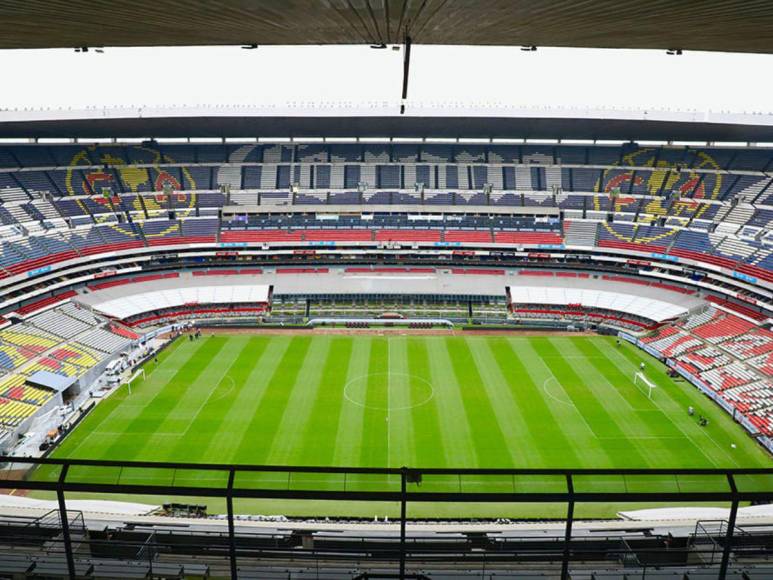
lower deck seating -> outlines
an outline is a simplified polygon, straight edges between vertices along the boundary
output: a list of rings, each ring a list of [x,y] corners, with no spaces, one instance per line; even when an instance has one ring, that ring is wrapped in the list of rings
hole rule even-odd
[[[669,360],[677,367],[693,375],[730,405],[741,413],[762,435],[773,436],[773,332],[754,325],[739,317],[720,310],[712,306],[676,324],[661,328],[640,340]]]

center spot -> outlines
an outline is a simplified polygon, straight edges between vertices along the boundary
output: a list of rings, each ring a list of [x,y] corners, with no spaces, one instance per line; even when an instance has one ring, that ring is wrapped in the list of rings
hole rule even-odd
[[[390,411],[406,410],[422,406],[431,400],[434,395],[434,390],[432,384],[424,378],[407,373],[383,372],[381,373],[372,373],[356,377],[346,384],[344,390],[344,398],[354,404],[367,409]]]

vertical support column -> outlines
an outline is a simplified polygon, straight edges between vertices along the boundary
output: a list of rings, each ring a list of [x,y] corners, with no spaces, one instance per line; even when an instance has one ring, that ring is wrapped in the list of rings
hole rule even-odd
[[[64,547],[68,570],[69,580],[75,580],[76,576],[74,560],[74,555],[72,549],[68,518],[66,508],[66,503],[63,488],[69,467],[66,463],[62,468],[58,481],[57,492],[57,497],[63,537]]]
[[[405,102],[407,98],[408,90],[409,72],[410,64],[411,46],[412,42],[411,37],[406,35],[405,39],[403,72],[402,96],[400,110],[400,114],[405,114]]]
[[[732,547],[733,537],[739,503],[737,497],[734,497],[731,505],[731,509],[728,524],[728,529],[725,537],[722,558],[718,575],[718,580],[725,580],[729,564],[729,560]],[[737,488],[732,474],[728,473],[727,477],[729,485],[734,496],[737,494]]]
[[[574,493],[572,475],[567,473],[566,478],[567,490],[569,497],[567,508],[566,525],[564,539],[564,548],[562,561],[561,580],[569,580],[570,543],[572,535],[572,529],[574,513]]]
[[[400,474],[401,480],[401,493],[400,536],[400,553],[399,576],[401,580],[405,577],[406,555],[405,551],[407,506],[407,468],[403,467]]]
[[[235,469],[232,467],[229,471],[226,500],[227,504],[227,514],[229,541],[229,554],[231,577],[232,580],[238,580],[236,555],[234,518],[233,505],[233,497],[232,493],[235,474]]]

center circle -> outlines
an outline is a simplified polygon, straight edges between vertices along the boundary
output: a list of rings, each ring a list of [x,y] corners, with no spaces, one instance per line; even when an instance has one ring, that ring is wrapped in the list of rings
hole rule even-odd
[[[389,411],[409,410],[423,405],[429,402],[434,396],[434,388],[429,381],[421,377],[407,373],[391,372],[378,372],[363,375],[353,378],[345,385],[343,393],[345,399],[354,404],[367,409]],[[405,404],[406,399],[413,402]],[[404,395],[398,398],[397,394]]]

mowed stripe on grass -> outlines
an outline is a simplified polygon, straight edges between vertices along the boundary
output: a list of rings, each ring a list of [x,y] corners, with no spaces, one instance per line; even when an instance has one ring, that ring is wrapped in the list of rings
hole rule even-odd
[[[194,341],[182,340],[163,353],[158,364],[147,364],[148,377],[128,392],[124,386],[94,410],[54,453],[58,457],[295,465],[457,467],[770,467],[770,458],[723,412],[688,384],[667,377],[661,364],[628,344],[617,347],[611,337],[358,336],[218,335]],[[633,382],[633,375],[644,360],[648,375],[657,385],[652,401]],[[710,426],[702,429],[685,411],[691,404],[710,419]]]

